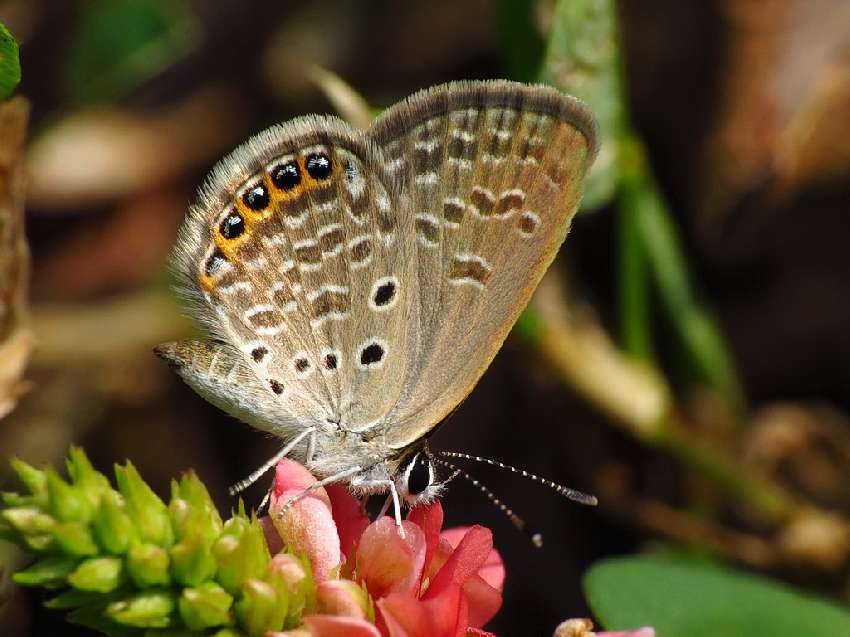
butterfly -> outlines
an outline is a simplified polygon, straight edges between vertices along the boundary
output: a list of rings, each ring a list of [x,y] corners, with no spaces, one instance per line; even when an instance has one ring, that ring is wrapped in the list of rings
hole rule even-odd
[[[496,354],[566,236],[581,198],[584,177],[597,152],[596,122],[581,102],[550,87],[498,80],[455,82],[420,91],[382,112],[365,133],[334,117],[309,115],[267,129],[242,144],[212,170],[184,222],[175,247],[174,262],[190,312],[203,324],[207,338],[162,344],[156,350],[194,390],[222,410],[282,440],[280,452],[244,482],[249,484],[285,455],[304,463],[319,480],[313,487],[344,482],[356,496],[390,492],[399,525],[401,501],[413,505],[434,499],[443,488],[426,445],[427,436],[471,391]]]

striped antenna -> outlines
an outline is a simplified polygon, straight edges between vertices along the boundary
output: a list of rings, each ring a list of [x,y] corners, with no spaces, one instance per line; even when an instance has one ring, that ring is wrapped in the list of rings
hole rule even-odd
[[[541,548],[543,544],[543,540],[542,535],[527,528],[524,520],[517,515],[512,509],[500,500],[497,496],[478,480],[462,470],[447,461],[431,456],[432,461],[453,471],[453,473],[446,482],[450,481],[459,475],[468,481],[482,492],[488,500],[500,509],[517,528],[528,536],[535,547]]]
[[[599,503],[595,496],[571,489],[559,484],[539,476],[495,460],[458,452],[444,451],[439,451],[436,455],[452,458],[470,460],[486,464],[510,471],[549,487],[557,493],[573,501],[590,506],[595,506]]]

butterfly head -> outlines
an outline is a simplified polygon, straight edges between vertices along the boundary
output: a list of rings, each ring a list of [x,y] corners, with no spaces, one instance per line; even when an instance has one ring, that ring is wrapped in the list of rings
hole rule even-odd
[[[428,503],[440,496],[444,488],[445,482],[439,482],[437,476],[430,452],[424,448],[411,454],[402,461],[395,479],[396,487],[400,497],[411,506]]]

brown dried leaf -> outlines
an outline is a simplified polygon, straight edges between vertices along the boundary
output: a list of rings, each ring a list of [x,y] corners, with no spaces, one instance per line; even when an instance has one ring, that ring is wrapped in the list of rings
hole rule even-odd
[[[726,0],[723,6],[729,25],[726,67],[723,71],[718,123],[709,142],[703,173],[702,219],[711,225],[717,225],[746,197],[759,193],[775,201],[811,184],[850,174],[850,124],[846,115],[850,91],[850,4],[844,0]]]
[[[341,117],[353,126],[365,132],[371,124],[372,118],[368,104],[361,94],[336,74],[319,66],[313,66],[308,72],[311,81],[319,88]]]
[[[157,190],[134,197],[96,224],[86,224],[84,231],[73,233],[42,260],[34,275],[34,288],[38,293],[45,292],[52,300],[76,299],[120,291],[144,282],[163,269],[165,260],[185,211],[185,195],[166,190]]]
[[[0,419],[11,410],[26,386],[21,379],[32,348],[32,338],[28,323],[28,301],[29,253],[24,231],[24,215],[25,183],[23,167],[23,149],[29,113],[29,104],[23,97],[17,97],[0,104]]]
[[[110,202],[177,178],[188,168],[210,162],[242,137],[244,122],[239,113],[237,98],[232,93],[206,89],[156,114],[140,114],[117,110],[95,110],[78,112],[60,121],[33,143],[26,163],[31,180],[30,202],[36,209],[57,210],[77,209]]]
[[[832,408],[785,403],[768,405],[760,410],[753,416],[748,434],[741,447],[741,456],[745,467],[758,474],[780,482],[813,500],[850,512],[850,423],[844,414]]]
[[[532,305],[540,322],[539,349],[566,381],[588,400],[633,431],[636,435],[652,437],[663,423],[671,404],[670,392],[663,378],[648,365],[629,359],[619,350],[599,323],[590,308],[569,301],[555,274],[551,272],[545,275],[532,300]]]

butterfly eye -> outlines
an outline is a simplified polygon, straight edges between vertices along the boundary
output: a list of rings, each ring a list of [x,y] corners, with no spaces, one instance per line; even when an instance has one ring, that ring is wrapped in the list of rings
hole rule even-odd
[[[408,496],[418,496],[427,490],[434,483],[434,472],[430,461],[427,456],[421,453],[416,453],[405,469],[403,476],[403,486]]]

